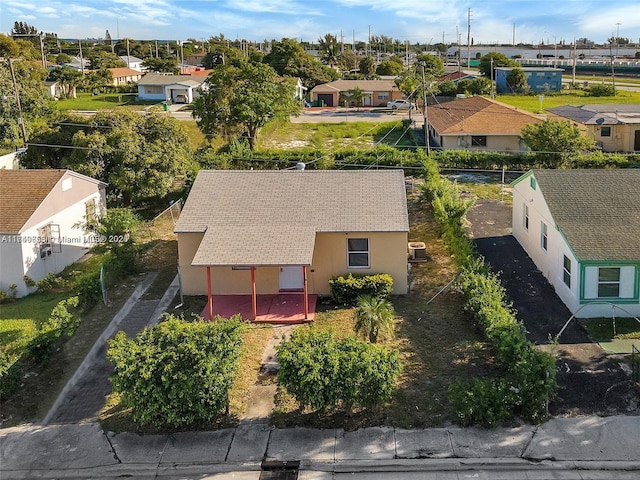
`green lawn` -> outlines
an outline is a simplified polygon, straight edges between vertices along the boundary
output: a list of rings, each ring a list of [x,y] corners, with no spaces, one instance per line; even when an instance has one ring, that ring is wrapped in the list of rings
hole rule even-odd
[[[545,113],[544,109],[566,105],[580,106],[586,104],[601,104],[624,103],[640,104],[640,92],[632,92],[620,90],[616,96],[602,97],[597,97],[589,96],[580,91],[570,91],[558,93],[549,93],[545,94],[542,103],[543,112],[540,111],[540,104],[539,95],[497,95],[496,100],[533,113]]]
[[[157,104],[159,102],[140,101],[136,100],[138,94],[134,93],[102,93],[95,95],[83,92],[78,94],[78,98],[64,99],[58,100],[56,103],[57,108],[62,111],[71,110],[95,110],[108,109],[125,106],[132,109],[139,110],[143,109],[145,106]]]
[[[614,321],[610,318],[595,318],[593,319],[581,320],[582,325],[586,328],[590,335],[597,341],[603,341],[610,340],[614,338],[619,339],[640,339],[640,323],[633,318],[615,318],[615,335],[614,332]]]

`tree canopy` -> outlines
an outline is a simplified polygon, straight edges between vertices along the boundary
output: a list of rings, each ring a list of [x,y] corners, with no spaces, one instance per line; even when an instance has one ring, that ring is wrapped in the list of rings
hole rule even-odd
[[[551,164],[557,167],[561,166],[570,154],[575,154],[594,149],[595,145],[594,140],[584,136],[578,127],[574,124],[568,121],[560,120],[545,120],[544,122],[536,124],[528,124],[521,132],[521,136],[523,141],[531,150],[548,155]]]
[[[515,61],[511,60],[505,55],[501,53],[495,52],[489,52],[489,53],[481,57],[478,69],[481,73],[483,75],[491,78],[492,72],[492,58],[493,60],[493,68],[498,67],[509,67],[516,66],[520,65]],[[495,79],[495,71],[494,75],[493,79]]]
[[[25,154],[23,164],[28,168],[67,168],[103,181],[109,184],[109,205],[131,206],[150,198],[162,197],[170,192],[175,178],[191,169],[191,152],[188,139],[179,121],[158,112],[151,112],[143,116],[136,112],[124,111],[101,111],[89,120],[72,117],[63,119],[56,126],[34,138],[34,143],[61,145],[73,145],[75,149],[60,149],[45,147],[31,146]]]
[[[25,127],[28,136],[30,136],[34,122],[39,121],[51,114],[53,107],[51,100],[43,87],[48,72],[35,62],[10,59],[0,63],[0,92],[4,92],[0,97],[0,136],[2,143],[12,145],[22,145],[21,128],[18,121],[19,113],[15,94],[18,93]],[[9,61],[12,62],[15,75],[16,85],[13,83]]]
[[[514,93],[525,93],[528,89],[527,78],[525,73],[522,68],[518,67],[514,67],[508,74],[506,78],[506,82],[508,87]]]
[[[306,88],[310,90],[317,85],[329,82],[339,78],[339,72],[324,65],[318,60],[304,50],[296,40],[288,38],[284,38],[280,41],[276,41],[272,42],[271,50],[268,54],[264,56],[263,62],[269,65],[280,75],[284,76],[299,77]]]
[[[206,80],[203,94],[194,101],[193,115],[197,118],[197,123],[203,133],[211,135],[222,135],[232,138],[241,134],[246,135],[252,148],[261,128],[271,119],[279,115],[287,116],[299,113],[301,104],[295,99],[294,79],[290,78],[279,78],[276,72],[268,65],[257,63],[244,62],[239,68],[233,65],[223,65],[216,67]]]

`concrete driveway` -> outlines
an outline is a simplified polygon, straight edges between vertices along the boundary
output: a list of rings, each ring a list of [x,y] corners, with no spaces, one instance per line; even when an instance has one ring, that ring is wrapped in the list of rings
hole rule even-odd
[[[517,312],[517,316],[525,325],[528,339],[553,353],[556,358],[557,376],[560,388],[558,396],[550,406],[551,414],[558,415],[606,414],[640,414],[639,395],[632,388],[627,375],[615,357],[607,356],[600,346],[592,340],[578,321],[572,321],[564,332],[557,346],[550,345],[550,339],[555,337],[572,314],[557,295],[552,287],[511,234],[511,207],[492,200],[479,200],[469,213],[470,231],[479,252],[483,255],[493,271],[499,274],[509,299]]]

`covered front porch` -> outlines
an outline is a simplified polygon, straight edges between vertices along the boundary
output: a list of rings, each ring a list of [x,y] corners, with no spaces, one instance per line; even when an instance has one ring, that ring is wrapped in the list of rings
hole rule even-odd
[[[210,296],[212,303],[212,317],[210,317],[209,304],[204,308],[201,316],[206,319],[212,319],[219,315],[224,318],[228,318],[239,313],[244,320],[252,320],[258,323],[281,323],[292,324],[309,322],[314,320],[317,300],[317,295],[308,295],[308,311],[305,319],[304,308],[304,295],[300,293],[285,293],[281,294],[262,294],[256,295],[256,310],[255,319],[253,315],[252,295],[214,295]]]

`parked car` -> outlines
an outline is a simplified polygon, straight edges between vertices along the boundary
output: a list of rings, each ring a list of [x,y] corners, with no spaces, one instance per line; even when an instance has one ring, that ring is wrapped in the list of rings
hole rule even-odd
[[[398,100],[387,102],[387,108],[390,108],[394,110],[403,109],[407,110],[416,108],[416,104],[412,103],[407,100],[403,99],[399,99],[401,100]]]
[[[183,94],[177,94],[175,98],[174,103],[184,103],[184,104],[188,103],[188,99],[187,95]]]

